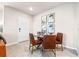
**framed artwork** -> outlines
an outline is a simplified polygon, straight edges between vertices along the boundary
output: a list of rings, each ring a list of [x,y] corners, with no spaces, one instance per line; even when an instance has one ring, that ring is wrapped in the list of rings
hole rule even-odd
[[[52,32],[52,35],[55,31],[55,13],[54,13],[47,15],[47,34],[51,34]]]
[[[47,33],[47,21],[46,16],[42,16],[41,21],[41,29],[42,35],[46,35]]]
[[[42,16],[42,17],[41,20],[42,18],[41,23],[41,29],[42,35],[48,35],[55,32],[55,13],[52,13],[45,16]]]

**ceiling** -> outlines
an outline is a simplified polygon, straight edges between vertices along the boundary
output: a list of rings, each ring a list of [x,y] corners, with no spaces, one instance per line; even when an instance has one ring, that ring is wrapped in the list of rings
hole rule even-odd
[[[6,5],[10,7],[15,8],[23,12],[27,13],[31,15],[36,15],[47,10],[51,8],[53,8],[59,5],[65,3],[63,2],[16,2],[10,3],[12,2],[8,2],[3,4]],[[30,11],[29,8],[30,7],[34,8],[33,9],[33,11]]]

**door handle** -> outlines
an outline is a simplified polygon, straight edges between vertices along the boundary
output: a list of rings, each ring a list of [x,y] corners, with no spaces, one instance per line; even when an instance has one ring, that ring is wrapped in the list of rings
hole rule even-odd
[[[21,28],[19,28],[19,32],[21,32]]]

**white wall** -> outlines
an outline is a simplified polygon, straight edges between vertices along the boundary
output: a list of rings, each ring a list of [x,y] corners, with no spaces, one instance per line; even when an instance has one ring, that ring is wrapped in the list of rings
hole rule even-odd
[[[2,16],[3,12],[4,11],[0,10],[0,25],[2,22]]]
[[[18,42],[18,21],[19,17],[22,17],[23,19],[23,16],[26,21],[27,19],[28,24],[26,22],[27,27],[28,25],[29,30],[29,32],[32,32],[32,28],[31,30],[32,24],[31,26],[32,22],[32,16],[31,16],[20,11],[13,8],[12,8],[5,6],[4,9],[4,32],[3,32],[5,39],[6,37],[7,44],[12,44],[16,42]],[[26,41],[28,39],[27,35],[26,37]],[[28,30],[24,31],[27,32],[28,32]]]
[[[41,16],[43,16],[49,14],[53,12],[55,13],[55,32],[58,33],[56,32],[60,32],[64,33],[64,45],[70,48],[74,48],[74,43],[73,45],[74,37],[73,35],[74,31],[74,15],[75,9],[74,11],[75,6],[74,8],[74,3],[68,3],[61,5],[53,9],[52,8],[52,12],[51,10],[45,11],[45,12],[35,16],[34,17],[33,19],[34,21],[33,25],[34,23],[33,32],[36,34],[37,31],[41,31]]]
[[[76,13],[75,26],[75,38],[76,42],[75,45],[77,48],[78,54],[79,56],[79,3],[77,3],[76,6]]]
[[[3,23],[2,18],[3,14],[3,10],[0,10],[0,25]]]
[[[3,24],[3,6],[0,5],[0,30],[2,28]],[[0,33],[1,33],[1,32],[0,31]]]
[[[75,48],[74,45],[74,11],[75,13],[74,7],[74,3],[69,3],[65,4],[56,8],[55,10],[56,18],[55,25],[56,23],[55,27],[56,25],[56,32],[60,32],[64,33],[64,40],[63,44],[68,47],[71,48]]]

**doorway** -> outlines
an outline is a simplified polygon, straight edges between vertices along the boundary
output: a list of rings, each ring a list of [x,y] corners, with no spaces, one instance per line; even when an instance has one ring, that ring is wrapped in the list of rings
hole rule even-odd
[[[29,32],[29,25],[26,17],[22,16],[21,15],[18,19],[18,42],[21,42],[27,40]]]

